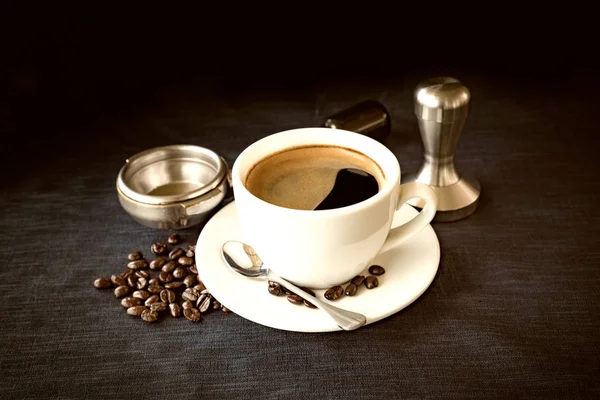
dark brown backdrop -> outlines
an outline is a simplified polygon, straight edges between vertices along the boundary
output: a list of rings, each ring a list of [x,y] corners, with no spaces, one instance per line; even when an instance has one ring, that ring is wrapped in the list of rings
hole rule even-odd
[[[14,20],[4,49],[2,106],[3,170],[0,199],[0,291],[4,308],[0,315],[0,398],[366,398],[597,398],[599,394],[599,235],[596,100],[600,75],[574,48],[538,32],[517,43],[512,36],[493,41],[479,31],[471,32],[463,52],[434,54],[406,47],[411,36],[371,29],[372,39],[390,54],[363,59],[351,52],[358,29],[312,34],[318,38],[271,38],[266,43],[250,29],[210,30],[210,35],[191,36],[197,25],[167,24],[154,24],[150,29],[138,19],[107,23],[106,19],[78,19],[59,13]],[[419,80],[442,73],[457,76],[472,90],[472,111],[457,151],[458,169],[476,174],[483,187],[480,209],[470,219],[450,224],[433,224],[443,250],[439,272],[429,290],[409,308],[383,321],[351,333],[302,334],[278,331],[251,323],[235,315],[212,314],[199,324],[169,319],[152,326],[126,316],[111,294],[94,291],[92,279],[122,269],[125,254],[165,235],[137,225],[120,209],[114,187],[116,175],[126,157],[151,146],[188,142],[214,149],[232,163],[244,147],[267,134],[291,128],[318,125],[327,115],[365,99],[378,99],[390,109],[394,129],[386,145],[399,157],[404,173],[415,172],[421,161],[422,149],[412,108],[412,91]],[[188,240],[195,240],[200,228],[183,233]]]

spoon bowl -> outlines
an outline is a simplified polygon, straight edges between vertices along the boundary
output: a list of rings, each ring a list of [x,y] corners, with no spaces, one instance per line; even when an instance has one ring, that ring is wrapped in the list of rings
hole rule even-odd
[[[227,241],[222,247],[222,255],[227,264],[235,271],[245,276],[255,278],[262,277],[266,278],[269,272],[268,268],[263,267],[262,261],[258,256],[252,247],[241,242],[235,241]]]

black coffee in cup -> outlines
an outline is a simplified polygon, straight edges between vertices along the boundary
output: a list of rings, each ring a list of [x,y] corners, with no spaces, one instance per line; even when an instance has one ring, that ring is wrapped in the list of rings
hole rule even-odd
[[[245,186],[253,195],[269,203],[286,208],[305,210],[320,210],[340,208],[361,202],[375,195],[384,184],[385,177],[379,165],[369,157],[354,150],[336,146],[319,145],[292,148],[270,155],[254,165],[246,177]]]

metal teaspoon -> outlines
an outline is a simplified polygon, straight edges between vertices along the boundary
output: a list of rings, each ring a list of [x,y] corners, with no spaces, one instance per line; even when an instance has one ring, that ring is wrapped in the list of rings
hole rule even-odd
[[[303,290],[275,274],[263,265],[262,261],[251,246],[238,241],[226,241],[222,247],[222,255],[227,264],[236,272],[244,276],[249,277],[267,279],[280,284],[327,313],[336,323],[341,329],[349,331],[354,330],[366,324],[366,317],[361,314],[339,308],[317,298],[312,296]]]

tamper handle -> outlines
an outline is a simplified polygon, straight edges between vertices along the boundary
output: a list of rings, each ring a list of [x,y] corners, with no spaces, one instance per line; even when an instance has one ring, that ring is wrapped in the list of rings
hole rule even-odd
[[[459,176],[454,167],[454,156],[457,144],[469,112],[470,92],[464,85],[454,78],[446,77],[437,77],[425,81],[418,85],[414,93],[415,112],[418,122],[425,152],[425,163],[419,174],[430,184],[436,186],[445,186],[453,184],[458,181]]]

